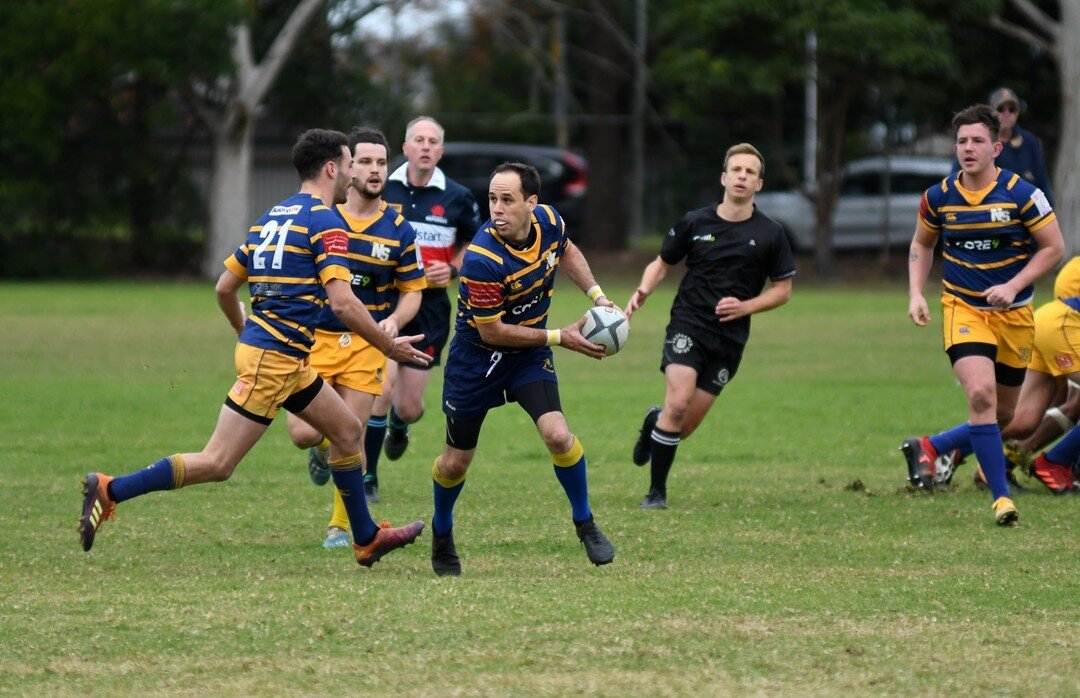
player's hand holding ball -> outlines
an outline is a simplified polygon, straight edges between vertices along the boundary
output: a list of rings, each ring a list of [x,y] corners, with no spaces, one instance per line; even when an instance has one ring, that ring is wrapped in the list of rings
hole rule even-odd
[[[628,338],[629,330],[629,323],[625,313],[612,303],[608,305],[598,304],[587,311],[579,323],[579,330],[582,337],[586,340],[603,348],[603,353],[608,356],[615,354],[624,346]]]

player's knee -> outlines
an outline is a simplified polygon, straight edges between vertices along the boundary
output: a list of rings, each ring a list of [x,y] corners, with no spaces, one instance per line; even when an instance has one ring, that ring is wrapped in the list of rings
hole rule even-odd
[[[997,416],[998,424],[1004,426],[1010,423],[1014,418],[1015,412],[1014,408],[1005,406],[998,404],[997,409]]]
[[[558,454],[566,453],[574,447],[575,437],[568,429],[558,429],[542,435],[546,446],[551,453]]]
[[[446,452],[439,458],[438,468],[441,475],[446,478],[452,480],[457,480],[465,475],[471,460],[470,453],[456,450]]]
[[[984,413],[992,410],[996,415],[997,409],[996,392],[995,387],[980,387],[972,389],[968,394],[968,402],[970,411],[974,413]]]
[[[394,410],[398,417],[403,421],[409,424],[415,423],[423,416],[424,410],[423,403],[410,401],[399,406],[395,405]]]
[[[352,453],[359,451],[362,434],[362,426],[359,420],[354,418],[343,420],[337,425],[326,435],[329,440],[345,452]]]

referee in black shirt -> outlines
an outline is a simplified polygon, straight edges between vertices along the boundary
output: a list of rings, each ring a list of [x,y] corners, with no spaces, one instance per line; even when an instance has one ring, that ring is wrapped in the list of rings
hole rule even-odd
[[[647,412],[632,454],[635,465],[651,462],[651,484],[641,508],[666,509],[666,483],[680,439],[688,438],[700,424],[723,388],[736,374],[749,335],[750,315],[776,308],[789,300],[796,271],[793,255],[782,227],[755,208],[754,197],[763,185],[764,159],[758,150],[746,142],[728,148],[720,181],[725,190],[721,203],[689,212],[668,232],[658,257],[645,268],[640,283],[625,308],[629,319],[664,278],[671,266],[685,259],[688,268],[674,299],[660,366],[667,379],[663,410],[654,405]]]

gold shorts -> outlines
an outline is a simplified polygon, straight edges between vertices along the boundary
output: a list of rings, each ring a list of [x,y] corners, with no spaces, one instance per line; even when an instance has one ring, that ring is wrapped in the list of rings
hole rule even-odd
[[[1055,300],[1040,307],[1034,314],[1035,326],[1034,352],[1028,368],[1057,377],[1071,374],[1080,371],[1080,314],[1063,302]]]
[[[308,358],[299,358],[271,350],[238,343],[235,352],[237,379],[227,397],[247,414],[267,420],[274,419],[282,405],[290,396],[308,387],[318,379],[318,375],[310,365]]]
[[[1034,322],[1031,304],[1008,310],[983,310],[971,307],[951,294],[942,293],[942,305],[944,344],[947,352],[953,345],[965,343],[983,343],[995,345],[997,349],[996,362],[1015,368],[1025,368],[1031,359],[1034,336]]]
[[[310,357],[312,366],[324,380],[333,385],[339,385],[368,394],[381,395],[387,358],[381,351],[356,334],[348,332],[341,333],[316,330],[315,341]]]

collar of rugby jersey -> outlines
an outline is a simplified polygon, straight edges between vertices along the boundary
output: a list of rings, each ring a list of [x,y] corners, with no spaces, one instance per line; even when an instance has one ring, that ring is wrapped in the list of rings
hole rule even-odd
[[[440,168],[436,167],[429,182],[422,187],[417,188],[436,188],[442,190],[446,190],[446,176]],[[398,181],[408,187],[412,187],[407,178],[407,172],[408,162],[404,163],[389,176],[388,181]]]

